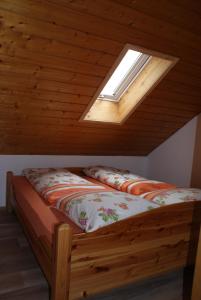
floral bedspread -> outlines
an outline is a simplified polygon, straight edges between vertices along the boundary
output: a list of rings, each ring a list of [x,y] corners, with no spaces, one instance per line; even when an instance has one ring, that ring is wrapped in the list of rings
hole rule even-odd
[[[140,176],[130,173],[129,171],[116,169],[117,168],[98,166],[94,166],[96,167],[89,167],[84,169],[85,174],[102,182],[107,184],[120,191],[129,193],[135,195],[139,195],[156,190],[169,189],[175,188],[175,185],[170,184],[154,180],[150,180]]]
[[[152,181],[146,186],[148,180],[139,176],[128,173],[128,171],[123,171],[115,169],[95,167],[90,169],[85,169],[86,174],[116,188],[122,191],[115,191],[109,187],[98,185],[90,182],[70,172],[66,169],[24,169],[23,174],[43,198],[47,200],[50,205],[61,211],[65,214],[75,223],[84,230],[88,232],[110,224],[164,205],[182,202],[201,200],[201,190],[193,189],[170,188],[168,184]],[[151,186],[158,183],[162,189],[156,189],[156,186]],[[139,195],[138,196],[129,194],[129,192]],[[138,185],[140,182],[145,185]]]
[[[31,169],[27,169],[23,170],[23,174],[35,189],[48,203],[52,204],[59,199],[68,195],[73,195],[71,194],[80,195],[86,192],[93,192],[94,190],[98,191],[111,190],[109,187],[107,188],[100,185],[96,185],[70,172],[66,169],[62,168],[35,168]]]
[[[86,193],[81,196],[68,196],[59,200],[55,203],[55,207],[64,213],[75,223],[85,231],[88,232],[93,231],[110,224],[116,222],[152,209],[160,207],[160,206],[156,204],[136,196],[130,195],[126,193],[118,192],[114,192],[104,192]]]
[[[194,201],[198,201],[201,200],[201,191],[200,189],[186,188],[175,188],[177,189],[165,190],[155,191],[147,193],[141,195],[144,199],[148,200],[153,203],[155,203],[161,206],[184,202]]]

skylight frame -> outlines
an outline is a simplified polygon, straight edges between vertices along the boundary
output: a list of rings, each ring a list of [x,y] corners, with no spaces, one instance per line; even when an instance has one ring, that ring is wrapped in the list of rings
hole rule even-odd
[[[103,81],[99,87],[88,105],[78,121],[86,123],[91,122],[99,124],[107,124],[122,125],[144,100],[177,63],[179,60],[179,58],[171,55],[148,49],[136,45],[126,44],[117,58],[114,64]],[[119,101],[106,101],[98,99],[101,92],[110,78],[125,54],[129,49],[134,50],[141,53],[149,55],[150,57],[146,64],[136,77],[132,82],[126,92],[121,96]]]
[[[136,50],[130,49],[128,48],[125,52],[123,56],[116,67],[104,86],[99,95],[97,99],[104,101],[110,101],[119,102],[124,93],[126,92],[135,79],[143,69],[148,62],[151,57],[151,55],[146,54]],[[127,73],[121,81],[121,83],[117,87],[113,95],[111,96],[112,95],[103,94],[103,97],[101,94],[102,91],[108,83],[120,64],[128,52],[129,50],[136,51],[134,52],[139,52],[140,54],[136,62],[132,65]]]

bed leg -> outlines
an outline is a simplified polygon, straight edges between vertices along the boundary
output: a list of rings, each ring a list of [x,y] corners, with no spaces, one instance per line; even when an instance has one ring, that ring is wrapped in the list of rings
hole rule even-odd
[[[8,173],[7,171],[6,182],[6,209],[8,213],[12,213],[13,210],[12,205],[12,198],[15,196],[13,195],[12,180],[13,174],[10,170]]]
[[[51,296],[51,300],[69,300],[70,277],[71,252],[72,238],[72,230],[68,224],[60,224],[56,229],[55,239],[53,247],[54,254],[53,259],[52,266],[52,277]]]

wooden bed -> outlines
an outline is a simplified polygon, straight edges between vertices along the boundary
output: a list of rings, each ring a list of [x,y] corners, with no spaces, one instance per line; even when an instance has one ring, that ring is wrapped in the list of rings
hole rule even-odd
[[[12,184],[12,172],[8,172],[7,177],[7,208],[9,212],[15,211],[21,223],[43,271],[49,283],[51,290],[51,300],[71,300],[87,298],[89,296],[107,290],[131,283],[132,282],[185,266],[192,265],[194,262],[201,218],[201,202],[191,202],[171,205],[152,210],[113,224],[90,233],[72,234],[72,230],[68,224],[58,224],[55,229],[53,239],[51,243],[42,235],[39,239],[33,229],[33,228],[26,215],[24,215],[17,205]],[[81,173],[81,168],[67,168],[77,174]]]

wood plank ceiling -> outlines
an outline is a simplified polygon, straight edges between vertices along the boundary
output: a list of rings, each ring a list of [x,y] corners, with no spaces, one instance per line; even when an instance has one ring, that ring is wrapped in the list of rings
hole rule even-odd
[[[0,129],[1,133],[0,146],[0,154],[68,154],[109,155],[146,155],[201,111],[201,58],[200,54],[201,40],[201,2],[196,0],[114,0],[0,0]],[[179,57],[180,61],[176,66],[154,90],[122,126],[105,124],[81,123],[79,119],[105,76],[126,43],[143,46],[143,47]]]

